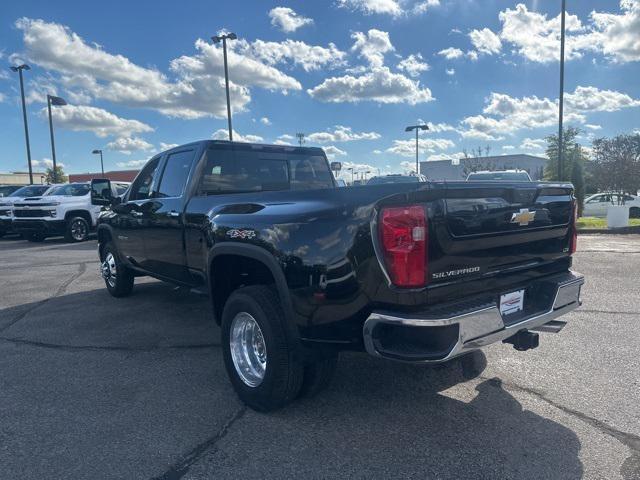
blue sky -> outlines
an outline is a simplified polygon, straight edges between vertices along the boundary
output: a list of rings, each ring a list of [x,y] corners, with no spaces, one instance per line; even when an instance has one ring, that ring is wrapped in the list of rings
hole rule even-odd
[[[25,73],[32,154],[38,165],[45,165],[51,157],[44,101],[47,93],[63,96],[71,105],[55,109],[57,157],[67,172],[97,171],[100,161],[89,153],[96,148],[104,149],[105,169],[133,168],[165,146],[224,135],[226,119],[220,48],[207,39],[224,29],[238,33],[239,40],[229,44],[234,128],[240,138],[265,142],[295,142],[294,133],[306,132],[309,145],[323,146],[332,158],[362,169],[403,172],[413,164],[413,141],[403,128],[420,120],[432,123],[432,130],[421,137],[421,159],[458,158],[462,151],[489,145],[493,154],[543,152],[543,137],[557,129],[559,1],[425,0],[371,0],[207,2],[203,1],[61,2],[27,1],[3,4],[0,20],[0,63],[27,62],[33,69]],[[640,0],[568,1],[565,121],[582,129],[581,141],[588,147],[592,139],[640,129]],[[26,158],[17,75],[4,68],[0,74],[0,171],[25,170]]]

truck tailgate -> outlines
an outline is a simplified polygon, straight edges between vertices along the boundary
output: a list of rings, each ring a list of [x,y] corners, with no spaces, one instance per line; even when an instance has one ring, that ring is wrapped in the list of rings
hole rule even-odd
[[[472,276],[487,276],[535,267],[569,255],[572,219],[574,204],[572,186],[567,184],[527,183],[512,184],[479,182],[446,183],[442,199],[434,204],[434,211],[431,215],[429,269],[431,283],[444,282]]]

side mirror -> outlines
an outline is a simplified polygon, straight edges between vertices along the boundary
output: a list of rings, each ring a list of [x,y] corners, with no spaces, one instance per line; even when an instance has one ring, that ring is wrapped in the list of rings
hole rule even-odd
[[[110,180],[106,179],[93,179],[91,182],[91,205],[109,206],[113,203],[113,199]]]

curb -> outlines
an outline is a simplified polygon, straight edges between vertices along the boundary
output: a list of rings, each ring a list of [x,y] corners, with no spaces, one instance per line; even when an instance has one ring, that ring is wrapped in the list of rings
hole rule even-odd
[[[578,229],[578,234],[614,234],[612,235],[621,234],[640,234],[640,226],[629,226],[625,227],[610,229]]]

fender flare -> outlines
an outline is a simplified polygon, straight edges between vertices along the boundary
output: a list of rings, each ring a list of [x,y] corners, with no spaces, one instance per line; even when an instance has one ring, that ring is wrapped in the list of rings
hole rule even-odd
[[[214,287],[212,279],[211,265],[215,258],[222,255],[233,255],[250,258],[260,262],[268,268],[274,278],[276,287],[282,306],[285,316],[285,331],[289,339],[295,345],[300,345],[300,336],[294,318],[294,312],[287,282],[283,271],[280,265],[272,254],[263,248],[250,244],[229,241],[215,243],[208,253],[206,269],[207,273],[207,281],[209,292],[212,292]]]

